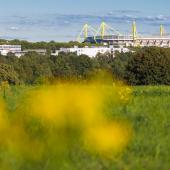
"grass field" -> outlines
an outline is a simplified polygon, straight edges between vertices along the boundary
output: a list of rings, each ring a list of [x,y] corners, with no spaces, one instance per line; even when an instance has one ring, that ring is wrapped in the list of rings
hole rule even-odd
[[[1,144],[3,139],[3,135],[1,132],[0,149],[0,169],[5,170],[77,170],[170,170],[170,87],[162,86],[157,86],[153,87],[149,86],[146,87],[134,87],[131,99],[127,104],[113,106],[109,101],[106,104],[105,110],[106,114],[109,119],[119,119],[128,121],[132,125],[133,131],[133,135],[129,144],[122,152],[113,157],[104,157],[97,154],[92,154],[85,151],[78,145],[75,145],[79,142],[74,141],[72,147],[66,146],[70,149],[68,153],[62,157],[54,153],[57,144],[55,140],[51,143],[53,148],[46,148],[48,151],[39,159],[32,159],[28,157],[20,156],[20,146],[22,149],[22,141],[19,142],[19,151],[14,149],[12,153]],[[12,87],[6,91],[6,96],[4,100],[7,106],[8,113],[8,117],[15,117],[15,111],[24,104],[23,97],[24,95],[36,87],[26,87],[24,86],[19,88],[15,87]],[[44,129],[40,127],[40,124],[36,122],[32,122],[32,127],[33,135],[42,136],[39,134],[46,133],[40,130]],[[15,136],[10,139],[15,141]],[[3,96],[2,90],[0,95]],[[44,140],[43,136],[41,140]],[[36,155],[36,152],[32,155]],[[19,113],[23,115],[23,113]]]

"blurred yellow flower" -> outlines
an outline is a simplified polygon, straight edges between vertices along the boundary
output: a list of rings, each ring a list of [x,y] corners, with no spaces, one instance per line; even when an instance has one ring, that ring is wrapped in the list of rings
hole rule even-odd
[[[97,127],[92,127],[88,129],[87,130],[85,134],[86,145],[90,150],[99,152],[100,153],[109,153],[109,152],[113,153],[117,153],[122,151],[128,144],[132,136],[132,130],[130,126],[129,125],[119,121],[120,122],[116,122],[116,121],[114,122],[110,122],[96,126]]]
[[[32,94],[31,100],[30,103],[32,112],[34,116],[38,116],[40,118],[44,121],[50,121],[50,122],[58,125],[62,125],[66,123],[82,125],[84,125],[92,123],[101,117],[100,113],[102,108],[102,103],[104,99],[103,95],[98,87],[92,87],[81,85],[67,85],[63,86],[59,85],[57,86],[44,88],[39,90]],[[34,98],[32,97],[35,96]]]
[[[129,124],[122,121],[108,121],[104,110],[105,104],[109,101],[113,105],[119,103],[126,102],[129,100],[132,90],[127,86],[120,84],[116,84],[113,86],[105,85],[93,82],[88,84],[58,84],[54,86],[44,86],[36,88],[32,91],[29,91],[29,95],[23,101],[21,108],[18,108],[17,112],[13,118],[7,119],[7,114],[5,110],[4,104],[0,102],[0,131],[3,144],[8,148],[9,152],[18,155],[31,158],[32,159],[40,159],[47,146],[52,149],[56,149],[56,152],[66,152],[67,145],[74,141],[74,136],[77,140],[82,139],[85,143],[87,148],[91,151],[102,153],[109,153],[107,152],[116,153],[121,152],[128,144],[132,136],[132,129]],[[39,123],[38,126],[32,127],[32,119]],[[39,127],[42,134],[43,139],[37,137],[39,134]],[[41,127],[42,126],[44,131],[41,131]]]
[[[113,104],[116,102],[120,103],[121,101],[126,102],[128,101],[131,93],[131,89],[129,87],[121,85],[116,85],[112,88],[99,85],[92,84],[84,85],[76,84],[72,85],[68,84],[60,84],[60,85],[45,87],[36,91],[32,94],[30,104],[30,109],[33,115],[39,118],[43,121],[56,127],[68,127],[77,128],[81,131],[85,138],[84,139],[87,143],[92,149],[101,152],[113,151],[116,152],[123,150],[127,145],[131,137],[131,128],[126,124],[119,122],[106,122],[106,113],[103,113],[103,106],[105,102],[108,98],[111,93],[113,99],[114,97]]]

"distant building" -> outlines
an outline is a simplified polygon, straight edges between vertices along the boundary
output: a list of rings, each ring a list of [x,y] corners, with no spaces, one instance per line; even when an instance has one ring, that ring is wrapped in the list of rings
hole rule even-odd
[[[79,48],[76,46],[73,48],[62,48],[59,50],[52,53],[51,55],[58,56],[60,52],[69,53],[75,53],[79,56],[82,55],[86,55],[90,57],[97,57],[95,56],[99,53],[102,54],[109,53],[115,55],[115,52],[127,52],[131,51],[127,48],[116,48],[112,46],[108,47],[89,47]]]
[[[0,54],[6,56],[7,56],[8,53],[12,53],[13,54],[17,57],[20,57],[25,55],[26,53],[31,52],[35,52],[41,55],[46,55],[47,51],[46,49],[30,49],[24,50],[22,51],[21,45],[0,45]]]
[[[14,53],[12,54],[19,53],[23,50],[21,50],[21,45],[0,45],[0,54],[5,56],[9,53]]]
[[[79,56],[82,55],[86,55],[92,58],[92,57],[96,57],[96,55],[100,53],[101,54],[109,53],[113,55],[114,56],[116,52],[123,52],[123,53],[131,51],[127,48],[123,47],[116,48],[112,46],[108,47],[103,46],[99,47],[91,47],[85,46],[87,47],[80,48],[76,46],[72,48],[60,48],[60,50],[53,51],[50,55],[57,56],[62,52],[67,53],[75,53]],[[17,57],[20,57],[25,55],[26,53],[31,52],[35,52],[41,55],[45,55],[47,54],[47,50],[45,49],[30,49],[24,50],[22,51],[21,45],[0,45],[0,54],[5,56],[9,54],[7,53],[11,53],[13,54]]]

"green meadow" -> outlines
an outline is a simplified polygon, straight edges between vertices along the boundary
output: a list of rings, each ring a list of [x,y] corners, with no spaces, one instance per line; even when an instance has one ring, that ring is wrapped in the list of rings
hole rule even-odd
[[[74,145],[66,146],[70,149],[63,157],[54,153],[52,147],[55,150],[57,143],[52,141],[51,149],[47,147],[47,151],[41,159],[33,159],[20,156],[19,151],[9,152],[1,143],[4,134],[1,134],[0,147],[0,169],[3,170],[71,170],[170,170],[170,86],[142,86],[140,87],[133,87],[132,95],[128,103],[114,106],[107,100],[105,112],[109,119],[119,119],[127,121],[132,125],[133,133],[132,137],[127,147],[119,154],[107,157],[100,156],[99,154],[92,154],[85,151],[74,141]],[[32,86],[26,86],[16,87],[14,86],[6,89],[5,95],[2,89],[0,94],[2,99],[6,104],[6,108],[8,111],[8,118],[13,117],[16,110],[23,105],[24,99],[31,90],[37,88]],[[32,122],[32,130],[28,132],[36,131],[33,135],[41,136],[41,134],[46,132],[42,131],[39,123]],[[10,140],[14,140],[15,136]]]

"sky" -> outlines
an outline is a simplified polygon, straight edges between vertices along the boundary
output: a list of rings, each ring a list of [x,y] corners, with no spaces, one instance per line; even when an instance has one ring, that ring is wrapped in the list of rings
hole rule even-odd
[[[75,40],[80,31],[82,26],[86,23],[90,24],[97,29],[101,22],[104,21],[109,25],[117,30],[123,34],[131,34],[131,24],[134,19],[137,23],[138,33],[141,34],[158,34],[160,24],[163,24],[167,33],[170,32],[170,0],[0,0],[0,38],[11,39],[23,39],[31,41],[49,41],[53,40],[58,41],[68,41]]]

